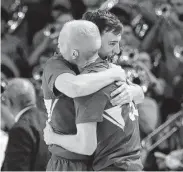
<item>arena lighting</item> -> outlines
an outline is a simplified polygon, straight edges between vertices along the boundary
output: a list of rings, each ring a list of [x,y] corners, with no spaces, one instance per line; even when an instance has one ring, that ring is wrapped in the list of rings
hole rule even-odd
[[[109,10],[113,8],[114,6],[118,4],[119,0],[108,0],[104,2],[99,9],[102,10]]]

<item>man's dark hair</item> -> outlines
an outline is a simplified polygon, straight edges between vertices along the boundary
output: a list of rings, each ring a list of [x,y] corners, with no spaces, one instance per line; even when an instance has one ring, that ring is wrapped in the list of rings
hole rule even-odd
[[[119,7],[115,7],[111,9],[110,12],[118,17],[118,18],[121,22],[122,23],[124,24],[122,25],[130,25],[130,14],[124,10]]]
[[[84,14],[82,18],[83,20],[87,20],[92,22],[96,24],[98,27],[101,35],[102,34],[105,32],[109,32],[111,31],[116,35],[120,34],[122,31],[122,25],[118,18],[116,17],[118,16],[116,16],[110,12],[106,10],[99,10],[95,11],[89,11]]]

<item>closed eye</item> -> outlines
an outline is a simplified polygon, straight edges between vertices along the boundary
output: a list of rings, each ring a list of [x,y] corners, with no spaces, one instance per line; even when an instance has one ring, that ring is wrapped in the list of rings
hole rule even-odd
[[[117,43],[118,42],[110,42],[109,45],[115,46]]]

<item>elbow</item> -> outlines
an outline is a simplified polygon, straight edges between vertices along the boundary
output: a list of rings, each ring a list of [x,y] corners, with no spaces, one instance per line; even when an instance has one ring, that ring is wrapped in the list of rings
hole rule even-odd
[[[66,94],[69,98],[73,98],[72,99],[77,97],[76,93],[73,91],[72,93],[71,91]]]
[[[80,152],[81,154],[90,156],[91,155],[94,153],[97,147],[97,139],[92,139],[92,140],[88,138],[84,139],[86,140],[82,139],[80,142],[80,146],[81,144],[80,148]]]
[[[84,154],[89,156],[93,154],[95,151],[97,147],[97,142],[92,142],[88,143],[84,145],[83,146],[83,150],[82,150]]]
[[[60,77],[59,75],[55,81],[55,86],[58,91],[62,93],[71,98],[74,98],[79,97],[83,95],[83,89],[87,88],[86,87],[86,84],[80,83],[76,81],[75,81],[73,77],[70,78],[70,75],[66,75],[65,77],[65,74],[63,79],[62,76],[63,78],[62,74]]]
[[[71,99],[79,97],[81,91],[79,91],[81,90],[76,87],[78,86],[74,87],[75,88],[71,87],[69,88],[68,86],[68,89],[64,91],[58,90],[60,91],[64,93],[64,94],[70,98],[73,98]]]
[[[86,84],[83,84],[77,85],[77,83],[70,93],[68,93],[70,98],[75,98],[85,96],[85,92],[87,91],[84,91],[88,89],[88,88]]]
[[[80,97],[85,95],[85,91],[84,91],[86,87],[83,83],[83,85],[79,84],[81,85],[75,84],[74,89],[72,86],[71,90],[70,88],[67,94],[67,96],[71,98],[75,98]]]

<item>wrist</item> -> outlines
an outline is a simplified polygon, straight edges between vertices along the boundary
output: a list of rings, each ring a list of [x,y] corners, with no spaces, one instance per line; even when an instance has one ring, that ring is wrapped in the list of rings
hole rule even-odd
[[[109,76],[109,77],[113,82],[119,80],[119,76],[115,73],[114,72],[112,68],[108,70],[108,72],[107,76]]]

